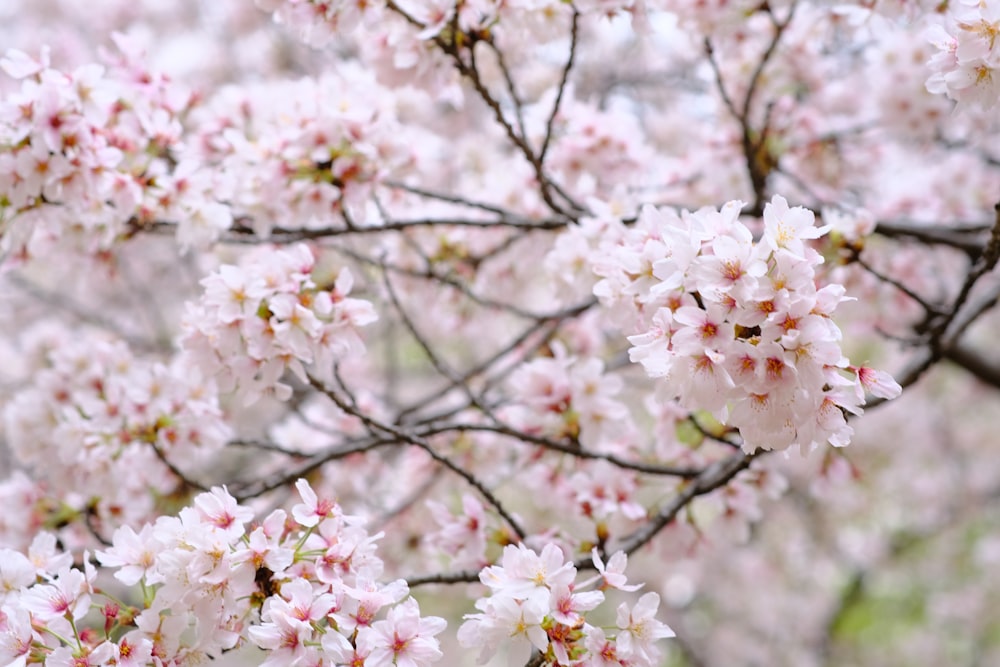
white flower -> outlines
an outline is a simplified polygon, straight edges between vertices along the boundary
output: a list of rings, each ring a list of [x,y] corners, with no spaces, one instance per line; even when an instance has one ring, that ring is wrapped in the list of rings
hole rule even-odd
[[[593,563],[603,579],[603,584],[609,587],[628,592],[636,591],[641,588],[644,584],[632,585],[627,585],[627,577],[624,573],[627,566],[627,555],[621,551],[614,553],[605,565],[600,556],[598,549],[594,547],[591,552]]]
[[[397,667],[421,667],[436,661],[442,656],[438,641],[432,637],[443,631],[446,626],[445,620],[438,617],[421,617],[417,601],[411,597],[389,610],[386,620],[377,621],[371,627],[359,629],[357,641],[358,652],[366,652],[374,664],[393,664]]]
[[[627,603],[623,603],[618,607],[616,624],[621,630],[616,639],[618,651],[623,657],[632,659],[642,664],[650,665],[655,664],[660,654],[654,643],[659,639],[672,637],[676,634],[666,625],[656,619],[655,615],[659,605],[659,596],[653,592],[648,592],[630,609]]]
[[[476,607],[484,613],[465,615],[466,621],[459,629],[457,637],[460,644],[467,648],[481,648],[477,663],[484,664],[493,656],[502,641],[509,641],[508,655],[510,664],[525,664],[533,648],[544,652],[548,646],[548,637],[541,625],[547,613],[547,600],[532,599],[520,600],[502,595],[476,601]]]
[[[114,576],[126,585],[133,585],[144,579],[147,584],[156,583],[155,568],[157,554],[165,547],[155,536],[153,526],[148,524],[143,526],[138,534],[129,526],[123,526],[114,532],[113,545],[110,549],[96,552],[97,559],[104,567],[120,567]]]
[[[789,208],[787,201],[779,195],[775,195],[770,202],[766,204],[763,212],[764,226],[764,244],[772,250],[785,249],[797,256],[802,256],[805,251],[804,240],[818,238],[829,230],[828,226],[816,227],[814,215],[811,211],[802,207]]]

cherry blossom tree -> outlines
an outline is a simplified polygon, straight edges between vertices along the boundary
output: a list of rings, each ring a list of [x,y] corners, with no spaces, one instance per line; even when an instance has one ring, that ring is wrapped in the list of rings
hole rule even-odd
[[[635,0],[276,0],[200,2],[13,0],[0,7],[0,259],[3,476],[0,497],[0,667],[181,667],[211,660],[275,667],[420,667],[433,664],[621,666],[993,664],[1000,660],[1000,590],[992,573],[1000,557],[1000,459],[995,432],[1000,359],[993,353],[1000,295],[1000,2],[651,2]]]

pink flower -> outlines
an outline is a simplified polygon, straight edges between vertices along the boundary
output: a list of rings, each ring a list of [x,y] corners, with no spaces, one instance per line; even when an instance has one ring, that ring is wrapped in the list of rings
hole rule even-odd
[[[675,636],[674,632],[666,625],[654,618],[659,605],[659,597],[656,593],[648,592],[630,609],[626,602],[618,607],[616,624],[621,630],[616,639],[619,654],[626,658],[630,658],[641,664],[652,665],[658,660],[660,653],[654,644],[657,640]]]
[[[617,647],[614,640],[608,640],[603,629],[591,626],[585,626],[585,635],[584,644],[587,650],[586,663],[590,667],[619,667],[625,663],[624,658],[619,659],[617,652]]]
[[[731,399],[735,384],[725,368],[726,356],[715,349],[705,349],[696,356],[679,356],[675,358],[667,378],[668,385],[681,397],[681,404],[690,409],[703,409],[711,412],[722,411]]]
[[[0,663],[12,667],[24,667],[33,642],[36,638],[32,626],[32,620],[28,610],[21,606],[2,606],[0,610]]]
[[[35,568],[29,560],[22,553],[9,549],[0,549],[0,604],[23,588],[35,583],[37,577]]]
[[[743,446],[745,451],[752,452],[758,449],[785,449],[795,442],[797,434],[798,413],[796,409],[796,396],[778,391],[751,393],[746,398],[736,402],[731,411],[729,422],[739,428],[744,441]]]
[[[97,667],[111,664],[116,660],[119,647],[115,644],[105,641],[94,648],[84,647],[76,652],[68,646],[57,647],[47,658],[45,664],[52,667]]]
[[[606,565],[600,557],[599,550],[595,547],[591,552],[593,563],[603,579],[603,583],[602,587],[609,587],[628,592],[636,591],[641,588],[644,584],[632,585],[628,585],[626,576],[624,572],[627,565],[627,555],[621,551],[616,552],[608,561]]]
[[[488,517],[481,502],[470,494],[462,494],[462,512],[454,516],[443,504],[433,501],[426,502],[432,516],[441,529],[429,533],[426,538],[429,544],[443,551],[456,559],[456,565],[467,564],[478,568],[484,565],[487,540]]]
[[[245,524],[252,520],[254,515],[251,509],[239,505],[235,499],[230,495],[225,487],[215,487],[210,492],[199,494],[193,501],[203,520],[221,531],[231,543],[243,536]]]
[[[83,572],[76,569],[65,569],[49,584],[33,586],[22,594],[21,604],[43,622],[58,618],[71,618],[78,621],[89,611],[91,587]]]
[[[508,642],[509,664],[525,664],[533,648],[544,652],[549,645],[547,633],[541,626],[547,611],[547,603],[537,600],[517,600],[508,596],[501,595],[486,599],[477,600],[476,606],[482,613],[465,615],[466,622],[459,628],[457,637],[460,644],[468,648],[481,648],[477,662],[483,665],[492,657],[501,642]]]
[[[725,312],[718,306],[711,304],[706,309],[686,306],[677,309],[673,314],[673,322],[679,327],[671,339],[674,354],[698,356],[707,348],[716,350],[724,349],[727,343],[733,339],[734,333],[733,324],[727,320]]]
[[[554,544],[546,544],[541,553],[537,554],[522,543],[517,545],[508,545],[504,549],[500,566],[491,566],[483,569],[480,574],[480,580],[498,594],[520,599],[535,595],[536,589],[569,585],[575,577],[576,571],[571,562],[566,562],[561,550]]]
[[[28,551],[28,558],[38,573],[44,576],[50,576],[62,569],[70,567],[73,562],[73,553],[61,551],[58,545],[56,536],[48,532],[42,532],[37,534],[30,544]]]
[[[363,666],[367,658],[367,654],[355,648],[348,639],[338,631],[329,630],[322,636],[321,643],[323,652],[334,664],[338,665]]]
[[[265,613],[268,618],[274,618],[278,616],[285,616],[291,619],[309,625],[324,618],[331,610],[335,606],[336,598],[333,594],[319,592],[308,580],[299,578],[283,583],[281,587],[281,597],[272,597],[267,600]]]
[[[815,239],[823,235],[830,227],[816,227],[814,223],[815,219],[812,212],[802,207],[790,208],[786,200],[779,195],[775,195],[770,202],[766,204],[763,212],[764,224],[764,244],[773,251],[784,249],[797,256],[804,256],[805,252],[804,240]]]
[[[358,633],[357,646],[359,652],[367,652],[370,660],[377,664],[387,664],[391,662],[398,667],[421,667],[436,661],[442,656],[438,642],[433,637],[443,631],[446,626],[445,620],[437,617],[421,617],[417,601],[411,597],[389,610],[386,620],[376,622],[369,628],[361,628]]]
[[[156,556],[165,546],[154,536],[154,527],[148,524],[143,526],[138,534],[129,526],[123,526],[116,531],[113,538],[113,545],[110,549],[96,552],[97,559],[103,566],[119,568],[114,577],[126,585],[133,585],[144,579],[147,584],[158,582],[155,574]]]
[[[292,515],[299,524],[306,527],[315,527],[322,519],[333,518],[340,514],[339,505],[333,499],[319,499],[307,480],[300,479],[294,484],[303,502],[294,506],[292,510]]]
[[[118,654],[117,667],[142,667],[149,664],[152,657],[153,649],[153,642],[147,638],[142,637],[137,639],[131,639],[125,635],[118,644]]]
[[[732,297],[739,305],[745,303],[755,291],[759,280],[767,273],[768,267],[754,244],[752,235],[747,227],[734,221],[725,233],[714,238],[710,243],[712,254],[703,254],[694,260],[691,272],[695,280],[695,288],[706,297],[716,301],[722,301],[724,296]]]
[[[202,284],[205,288],[205,303],[217,309],[217,317],[221,323],[228,324],[253,315],[257,312],[262,297],[267,294],[262,280],[239,267],[228,265],[224,265],[216,272],[202,280]]]
[[[902,391],[901,387],[888,373],[867,367],[851,367],[855,372],[861,388],[874,396],[887,399],[892,399],[898,397]],[[859,397],[863,400],[863,395]]]
[[[371,580],[360,580],[356,586],[342,586],[343,597],[337,610],[331,614],[340,630],[346,633],[350,633],[361,628],[370,627],[383,607],[397,603],[408,595],[408,588],[404,580],[398,580],[385,585],[381,585]]]
[[[267,393],[285,401],[291,394],[291,387],[280,381],[286,370],[292,370],[302,381],[306,380],[306,364],[319,378],[329,376],[334,363],[342,358],[363,354],[365,347],[356,329],[376,321],[377,315],[369,301],[345,297],[354,283],[349,270],[341,270],[333,292],[320,291],[310,276],[317,261],[308,245],[299,244],[281,249],[264,248],[247,256],[241,267],[225,265],[202,281],[205,291],[199,303],[189,305],[184,324],[185,336],[182,342],[191,362],[210,377],[219,376],[219,385],[227,391],[236,390],[249,405]]]
[[[604,594],[599,591],[592,591],[574,592],[573,586],[558,586],[551,589],[550,603],[551,617],[559,623],[575,628],[583,624],[584,618],[581,612],[587,612],[597,607],[604,599]]]
[[[272,576],[280,577],[288,567],[292,565],[294,561],[295,553],[293,549],[279,544],[286,517],[284,510],[276,510],[266,518],[262,525],[253,529],[246,539],[246,548],[238,550],[234,555],[234,562],[249,562],[255,570],[264,567],[272,571]]]
[[[269,620],[259,625],[251,625],[247,632],[251,641],[261,648],[270,651],[265,661],[261,664],[270,667],[278,667],[282,665],[293,664],[304,656],[307,647],[306,642],[311,641],[313,636],[313,629],[309,624],[290,617],[283,613],[273,613],[268,616]]]
[[[5,55],[0,61],[0,67],[13,78],[20,79],[38,74],[49,67],[49,47],[43,46],[38,59],[33,58],[26,53],[17,49],[8,49]]]

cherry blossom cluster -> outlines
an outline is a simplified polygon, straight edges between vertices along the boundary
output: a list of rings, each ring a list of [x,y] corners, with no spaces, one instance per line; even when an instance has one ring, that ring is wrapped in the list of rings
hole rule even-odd
[[[349,33],[371,20],[372,14],[377,18],[386,5],[382,2],[367,3],[336,0],[332,2],[325,0],[256,0],[257,7],[272,14],[275,22],[285,25],[296,34],[298,38],[311,46],[318,47],[324,46],[339,34]]]
[[[293,229],[341,227],[365,221],[368,203],[375,186],[389,177],[401,177],[414,160],[406,135],[395,118],[392,97],[376,84],[371,75],[350,67],[318,79],[305,78],[299,81],[261,84],[243,89],[224,89],[193,116],[196,123],[194,145],[198,146],[203,161],[226,174],[221,189],[238,219],[249,219],[256,233],[266,236],[275,225]]]
[[[371,302],[348,297],[355,283],[349,268],[342,268],[328,284],[314,282],[314,271],[321,274],[312,250],[304,243],[285,248],[264,248],[247,256],[242,266],[224,265],[203,280],[205,291],[198,303],[190,304],[185,316],[183,345],[191,360],[208,377],[215,377],[222,392],[236,391],[249,405],[266,393],[285,401],[291,396],[292,388],[281,380],[286,371],[292,371],[303,383],[308,383],[305,365],[309,365],[319,379],[331,380],[334,363],[339,359],[364,353],[365,347],[356,329],[375,322],[377,316]]]
[[[538,553],[522,544],[505,547],[500,564],[482,569],[479,580],[490,589],[491,595],[475,602],[479,613],[469,614],[458,632],[458,640],[464,647],[481,649],[478,660],[482,665],[495,654],[501,643],[507,643],[508,664],[525,664],[533,649],[542,653],[544,665],[626,665],[645,667],[657,664],[661,654],[655,642],[675,635],[670,628],[655,618],[660,596],[651,592],[645,594],[632,606],[624,602],[617,607],[615,634],[609,637],[603,628],[589,624],[585,617],[605,600],[603,590],[614,588],[624,591],[634,591],[641,587],[628,584],[624,571],[627,561],[625,554],[619,551],[605,565],[595,548],[592,558],[599,575],[587,581],[576,583],[577,571],[572,562],[567,562],[559,546],[549,543]],[[597,585],[596,590],[582,590]]]
[[[473,567],[478,570],[489,564],[486,554],[488,539],[488,531],[492,523],[482,503],[473,495],[463,494],[461,501],[461,512],[454,514],[442,503],[431,500],[426,504],[439,528],[428,533],[423,541],[431,550],[446,554],[451,560],[455,567]]]
[[[718,210],[705,207],[693,213],[664,208],[643,207],[636,227],[626,230],[612,226],[614,242],[596,254],[594,270],[605,278],[593,289],[607,303],[634,303],[638,333],[629,337],[631,360],[640,363],[651,377],[661,378],[665,393],[689,410],[705,410],[741,432],[745,450],[785,449],[796,443],[807,449],[828,442],[838,447],[848,444],[852,432],[844,412],[860,413],[866,390],[880,396],[895,397],[900,387],[882,372],[851,366],[840,350],[841,332],[831,317],[838,304],[847,299],[843,286],[833,284],[818,288],[815,270],[824,258],[807,243],[828,231],[815,225],[813,212],[789,205],[778,195],[763,210],[763,234],[759,241],[738,218],[744,203],[733,200]]]
[[[0,501],[7,510],[0,516],[0,540],[6,547],[25,550],[35,538],[40,526],[50,523],[51,515],[45,501],[44,483],[31,477],[23,471],[19,470],[0,481]]]
[[[512,375],[509,382],[511,396],[515,403],[507,408],[505,415],[510,422],[527,433],[556,438],[569,438],[591,448],[609,439],[629,414],[624,404],[615,398],[624,385],[622,379],[616,375],[604,373],[604,363],[598,358],[570,358],[561,347],[557,347],[555,356],[535,359],[519,367]]]
[[[52,244],[90,254],[106,250],[129,231],[129,226],[148,224],[161,219],[178,221],[178,240],[183,246],[200,245],[215,238],[232,223],[229,208],[212,198],[213,180],[197,163],[184,158],[181,119],[193,99],[170,84],[166,78],[145,68],[142,55],[119,35],[116,53],[108,53],[109,67],[89,63],[67,73],[51,67],[45,50],[37,60],[20,51],[10,51],[0,63],[8,74],[22,81],[20,90],[0,102],[0,218],[6,251],[31,256],[51,252]]]
[[[165,364],[136,356],[124,342],[88,331],[70,338],[65,331],[34,329],[25,355],[36,360],[29,370],[30,381],[5,408],[3,414],[6,439],[19,464],[30,467],[55,493],[55,499],[67,507],[50,509],[54,512],[90,511],[112,526],[146,519],[155,511],[155,497],[173,493],[179,482],[164,461],[174,461],[183,469],[205,462],[223,447],[232,435],[217,400],[214,385],[198,380],[180,359]]]
[[[96,560],[124,586],[99,586],[99,572],[88,559],[82,569],[73,567],[71,555],[58,552],[54,536],[41,532],[25,554],[5,548],[0,554],[0,663],[19,665],[34,663],[62,667],[95,667],[107,665],[188,664],[215,657],[238,646],[244,637],[267,653],[264,665],[406,665],[422,667],[442,656],[435,636],[445,628],[444,619],[423,616],[402,579],[381,585],[382,562],[375,553],[377,535],[369,535],[354,517],[344,515],[335,501],[317,497],[305,479],[295,484],[302,501],[291,508],[291,516],[279,508],[249,528],[255,512],[239,503],[221,486],[199,495],[176,516],[164,516],[136,531],[126,526],[116,531],[111,546],[96,553]]]
[[[549,164],[576,193],[609,192],[614,186],[633,182],[652,159],[644,149],[643,136],[633,116],[621,110],[601,110],[579,102],[564,103],[552,132],[556,136]]]
[[[335,2],[311,0],[257,0],[257,6],[272,13],[276,22],[287,25],[298,37],[311,46],[323,46],[338,36],[343,38],[360,27],[379,28],[390,46],[396,47],[403,56],[398,64],[405,67],[406,56],[419,56],[411,48],[411,41],[438,38],[458,46],[472,34],[484,38],[501,18],[517,16],[528,26],[534,25],[539,35],[551,39],[550,20],[553,15],[566,15],[558,10],[559,3],[549,1],[501,3],[490,0],[470,3],[451,0],[406,0],[390,3],[381,2],[361,3],[340,0]],[[406,36],[396,28],[410,22],[410,35]]]
[[[927,36],[938,51],[930,60],[929,67],[933,72],[926,82],[927,89],[933,93],[945,94],[962,105],[971,105],[987,110],[992,109],[1000,99],[1000,10],[1000,3],[995,0],[963,1],[947,3],[947,16],[945,25],[934,24],[927,30]]]
[[[568,667],[670,664],[833,664],[866,654],[865,633],[851,629],[897,587],[879,578],[879,561],[923,551],[945,525],[953,552],[919,580],[980,579],[958,599],[920,597],[921,623],[903,618],[893,644],[939,642],[950,656],[993,664],[995,618],[981,573],[1000,559],[994,521],[973,514],[1000,489],[988,417],[982,383],[1000,385],[987,354],[996,293],[991,230],[1000,177],[996,123],[998,0],[863,0],[859,3],[621,0],[110,0],[80,8],[70,0],[15,0],[0,11],[0,34],[10,46],[0,78],[0,369],[0,474],[0,558],[0,667],[191,667],[217,658],[271,667],[406,666],[475,661],[441,653],[460,644],[481,662]],[[893,340],[906,341],[909,420],[854,422],[868,395],[895,397],[901,387],[873,368],[894,353]],[[820,447],[820,457],[744,456],[749,451]],[[311,47],[265,29],[258,5]],[[76,323],[77,338],[40,332],[37,321]],[[682,644],[659,643],[673,631],[656,620],[661,596]],[[189,94],[158,73],[161,66],[203,90]],[[81,68],[114,29],[116,50]],[[822,226],[774,193],[822,212]],[[466,621],[446,622],[420,613],[432,605]],[[75,19],[72,30],[45,30],[52,17]],[[431,570],[404,583],[395,572],[411,574],[415,560]],[[869,439],[868,424],[903,435]],[[888,444],[907,441],[905,461]],[[980,384],[962,386],[963,366]],[[681,201],[689,211],[652,207]]]
[[[357,49],[360,59],[374,71],[381,83],[394,87],[411,86],[431,93],[436,101],[445,101],[461,107],[465,93],[457,83],[459,78],[451,60],[481,43],[493,43],[505,50],[512,61],[538,66],[540,60],[515,54],[518,50],[535,54],[535,47],[559,41],[570,25],[573,12],[579,11],[603,20],[630,6],[630,0],[584,2],[577,7],[558,0],[534,0],[457,2],[453,0],[410,0],[366,2],[305,0],[257,0],[258,7],[271,13],[277,23],[284,25],[303,42],[314,47],[349,44]]]
[[[432,40],[438,39],[441,45],[451,43],[456,49],[470,45],[469,33],[478,31],[491,23],[497,13],[490,3],[463,3],[463,10],[456,15],[456,7],[451,1],[353,2],[349,1],[321,2],[314,0],[257,0],[258,7],[271,13],[276,23],[285,25],[303,42],[314,47],[322,47],[331,43],[350,44],[358,49],[360,58],[369,66],[381,83],[394,87],[415,87],[431,93],[436,100],[462,104],[463,92],[457,83],[457,76],[443,52],[433,46]],[[461,22],[459,33],[452,30],[454,18]]]

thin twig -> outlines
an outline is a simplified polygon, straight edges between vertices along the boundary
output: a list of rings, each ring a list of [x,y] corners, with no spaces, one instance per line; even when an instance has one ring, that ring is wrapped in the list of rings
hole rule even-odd
[[[400,442],[406,443],[417,447],[426,452],[431,458],[462,478],[471,486],[476,489],[507,523],[521,541],[526,537],[526,533],[519,523],[504,507],[491,491],[484,486],[476,477],[436,451],[428,442],[407,432],[376,420],[343,400],[340,396],[314,377],[310,376],[310,381],[314,388],[330,398],[344,411],[359,418],[370,428],[375,431],[380,431],[395,438]]]
[[[546,124],[546,129],[542,145],[538,154],[538,161],[543,164],[552,140],[554,124],[560,110],[562,100],[566,90],[570,73],[573,67],[577,48],[579,34],[579,11],[573,6],[572,11],[572,16],[569,53],[562,71],[554,102]]]
[[[631,554],[649,542],[666,526],[673,521],[677,514],[695,498],[708,493],[725,485],[740,472],[748,468],[753,460],[764,453],[762,450],[752,454],[736,453],[711,465],[695,478],[690,481],[682,490],[660,509],[654,517],[644,525],[625,538],[613,550]],[[582,559],[576,563],[579,569],[594,567],[589,559]]]
[[[156,443],[151,441],[149,443],[159,460],[184,484],[200,491],[209,491],[209,487],[189,477],[169,460],[161,449]]]
[[[462,423],[438,425],[421,432],[424,436],[449,432],[490,432],[507,436],[518,442],[533,445],[572,456],[579,459],[604,461],[620,468],[651,475],[680,477],[687,479],[696,478],[704,472],[703,468],[682,467],[630,461],[611,454],[587,450],[575,445],[525,433],[504,424],[473,424]]]

